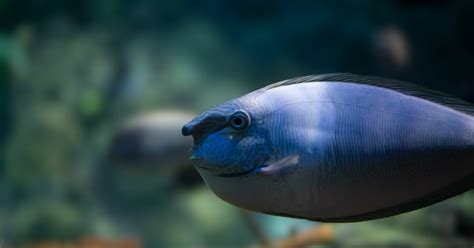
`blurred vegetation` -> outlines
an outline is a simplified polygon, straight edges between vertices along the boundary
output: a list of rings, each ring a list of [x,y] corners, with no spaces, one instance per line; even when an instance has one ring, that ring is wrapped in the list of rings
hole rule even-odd
[[[303,2],[273,1],[225,1],[207,0],[198,2],[137,0],[133,1],[59,1],[1,0],[0,6],[0,164],[0,243],[16,245],[38,242],[79,242],[85,237],[98,237],[105,240],[131,239],[132,245],[141,244],[146,247],[240,247],[257,243],[255,235],[249,230],[236,209],[218,199],[203,186],[186,189],[169,187],[167,179],[145,169],[117,165],[107,159],[106,152],[113,132],[131,116],[148,111],[172,108],[199,111],[272,82],[306,74],[334,72],[348,72],[393,77],[414,82],[474,101],[474,34],[471,27],[474,22],[474,1],[459,1],[309,1]],[[335,225],[335,246],[372,244],[393,245],[411,245],[474,244],[474,194],[469,192],[432,207],[392,218],[364,223]],[[290,220],[262,216],[263,225],[272,236],[272,225],[289,226]]]

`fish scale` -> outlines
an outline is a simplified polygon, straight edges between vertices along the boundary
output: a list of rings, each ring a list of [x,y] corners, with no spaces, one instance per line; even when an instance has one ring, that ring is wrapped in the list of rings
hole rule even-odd
[[[391,167],[394,161],[401,165],[411,163],[420,165],[422,161],[419,161],[417,156],[412,157],[410,154],[398,153],[393,157],[389,157],[391,161],[383,161],[384,166],[382,171],[386,171],[391,176],[387,177],[384,173],[377,175],[378,169],[381,165],[373,164],[376,160],[373,158],[369,159],[363,159],[360,157],[363,153],[354,152],[358,146],[371,147],[375,150],[380,145],[372,144],[373,141],[380,140],[388,140],[388,142],[383,142],[389,147],[405,147],[408,149],[416,145],[417,141],[404,139],[409,136],[410,129],[408,129],[406,134],[401,134],[401,142],[389,142],[393,139],[369,139],[366,141],[361,142],[361,140],[351,139],[349,134],[339,131],[337,135],[341,140],[337,140],[333,143],[341,148],[346,147],[346,149],[339,150],[338,153],[340,158],[338,164],[342,167],[346,166],[354,167],[355,175],[352,176],[355,178],[362,178],[357,174],[374,175],[366,177],[380,178],[378,177],[387,178],[394,177],[398,180],[387,180],[390,182],[397,182],[403,180],[403,176],[410,175],[410,174],[415,178],[419,178],[423,175],[416,175],[424,172],[421,170],[403,170],[403,168]],[[346,118],[342,115],[341,119],[352,119],[359,123],[364,122],[363,119],[354,117],[353,111],[342,111],[343,115],[350,116]],[[340,123],[342,128],[349,126],[347,123]],[[368,125],[367,130],[373,129],[374,128]],[[440,142],[435,139],[433,139],[434,143],[438,143]],[[349,176],[345,175],[338,178],[345,178]],[[415,138],[425,139],[423,138],[427,138],[423,136]],[[436,153],[431,156],[437,157]],[[368,172],[369,168],[373,173]],[[354,193],[352,190],[348,193]]]

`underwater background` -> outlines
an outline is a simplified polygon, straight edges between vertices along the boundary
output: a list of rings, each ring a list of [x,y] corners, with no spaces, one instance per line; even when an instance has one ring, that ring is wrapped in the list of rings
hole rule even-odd
[[[181,136],[180,127],[196,113],[274,82],[298,76],[323,73],[342,72],[390,77],[415,83],[474,102],[474,0],[306,1],[154,1],[150,0],[120,1],[0,0],[0,247],[124,247],[283,247],[321,244],[328,247],[375,246],[461,246],[472,247],[474,243],[474,191],[470,191],[430,207],[393,217],[360,223],[328,224],[263,215],[242,211],[217,198],[205,185],[187,160],[191,141]]]

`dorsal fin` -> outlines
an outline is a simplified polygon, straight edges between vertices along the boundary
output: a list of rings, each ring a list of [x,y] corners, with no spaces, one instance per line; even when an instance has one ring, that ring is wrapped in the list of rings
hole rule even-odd
[[[427,89],[418,85],[396,80],[373,76],[364,76],[348,73],[330,73],[332,74],[327,74],[304,76],[286,80],[269,85],[262,89],[267,90],[278,87],[302,83],[321,82],[341,82],[361,84],[384,88],[396,91],[403,94],[421,98],[453,109],[470,115],[474,116],[474,107],[472,104],[465,101],[437,91]]]

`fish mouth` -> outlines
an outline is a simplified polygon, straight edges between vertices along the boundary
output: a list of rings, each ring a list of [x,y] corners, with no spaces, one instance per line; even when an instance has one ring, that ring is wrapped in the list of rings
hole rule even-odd
[[[261,168],[261,166],[255,166],[252,168],[248,170],[240,172],[224,173],[216,173],[213,168],[205,166],[202,162],[204,158],[196,157],[192,156],[190,159],[194,162],[194,166],[200,169],[202,169],[211,173],[215,176],[220,177],[226,178],[239,177],[247,175]]]
[[[190,158],[191,161],[195,162],[199,162],[205,160],[203,158],[198,156],[192,155]]]

